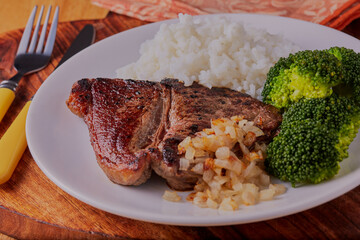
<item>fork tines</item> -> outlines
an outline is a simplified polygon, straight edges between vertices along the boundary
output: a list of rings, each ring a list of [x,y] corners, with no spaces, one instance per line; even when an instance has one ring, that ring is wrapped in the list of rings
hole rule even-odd
[[[17,55],[22,54],[29,53],[33,53],[34,51],[39,54],[51,55],[55,40],[59,11],[58,5],[55,10],[54,16],[52,22],[48,35],[45,47],[44,46],[46,31],[52,7],[50,4],[43,26],[38,44],[37,41],[38,35],[44,9],[44,5],[42,5],[40,11],[34,31],[31,40],[30,45],[29,42],[37,10],[37,6],[36,5],[32,11],[26,26],[18,48]],[[35,49],[36,46],[36,51]]]

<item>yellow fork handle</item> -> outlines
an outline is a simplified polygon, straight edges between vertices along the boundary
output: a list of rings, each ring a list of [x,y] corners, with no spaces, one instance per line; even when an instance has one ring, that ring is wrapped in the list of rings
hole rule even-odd
[[[0,88],[0,122],[4,116],[9,108],[15,97],[15,92],[12,90],[8,88]]]
[[[25,131],[25,125],[27,114],[31,101],[28,101],[14,121],[5,133],[0,140],[0,185],[8,181],[12,175],[17,165],[27,146]]]

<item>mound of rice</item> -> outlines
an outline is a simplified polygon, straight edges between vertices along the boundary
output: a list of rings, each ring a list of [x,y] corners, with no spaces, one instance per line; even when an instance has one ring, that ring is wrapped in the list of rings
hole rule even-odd
[[[143,43],[140,49],[140,57],[136,62],[117,69],[118,78],[126,78],[156,81],[160,81],[165,77],[178,79],[184,82],[187,87],[197,80],[201,84],[210,88],[214,86],[221,87],[226,87],[246,93],[259,99],[268,69],[281,57],[285,57],[289,54],[301,50],[298,46],[279,35],[273,35],[264,30],[251,27],[238,22],[234,22],[223,17],[195,18],[189,15],[180,14],[178,24],[162,24],[154,38]]]

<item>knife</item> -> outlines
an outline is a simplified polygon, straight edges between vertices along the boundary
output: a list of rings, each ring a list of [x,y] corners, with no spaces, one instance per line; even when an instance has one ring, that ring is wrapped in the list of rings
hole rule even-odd
[[[25,125],[27,113],[31,103],[33,96],[25,105],[19,114],[0,140],[0,184],[7,182],[10,178],[17,165],[27,146],[25,131]],[[60,61],[55,69],[75,54],[87,47],[93,43],[95,38],[95,31],[94,27],[90,23],[82,29],[76,38],[66,52]]]

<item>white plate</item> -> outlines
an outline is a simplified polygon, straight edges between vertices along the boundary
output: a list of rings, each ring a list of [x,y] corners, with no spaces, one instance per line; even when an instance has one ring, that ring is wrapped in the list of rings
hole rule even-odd
[[[236,224],[254,222],[284,216],[311,208],[331,200],[360,185],[359,137],[351,144],[349,158],[342,162],[340,173],[332,180],[316,185],[300,187],[295,189],[290,187],[286,194],[273,201],[265,202],[249,207],[241,207],[240,211],[222,213],[212,209],[202,209],[187,202],[173,203],[162,200],[162,194],[167,187],[163,180],[158,177],[153,177],[146,183],[137,187],[128,187],[112,184],[98,166],[92,149],[90,145],[87,127],[82,120],[70,112],[65,105],[65,101],[69,95],[72,84],[81,78],[98,77],[116,77],[115,70],[119,67],[134,61],[139,57],[139,45],[147,39],[151,39],[159,28],[161,23],[154,23],[122,32],[97,43],[74,56],[53,72],[40,88],[31,105],[28,115],[26,127],[26,132],[29,148],[36,162],[43,172],[57,185],[66,192],[78,199],[90,205],[111,213],[140,220],[167,224],[200,226]],[[279,17],[248,14],[228,14],[227,16],[235,20],[241,20],[254,26],[268,29],[272,33],[283,33],[286,37],[299,45],[304,49],[322,49],[334,46],[344,46],[360,52],[360,41],[341,32],[319,25],[297,20]]]

